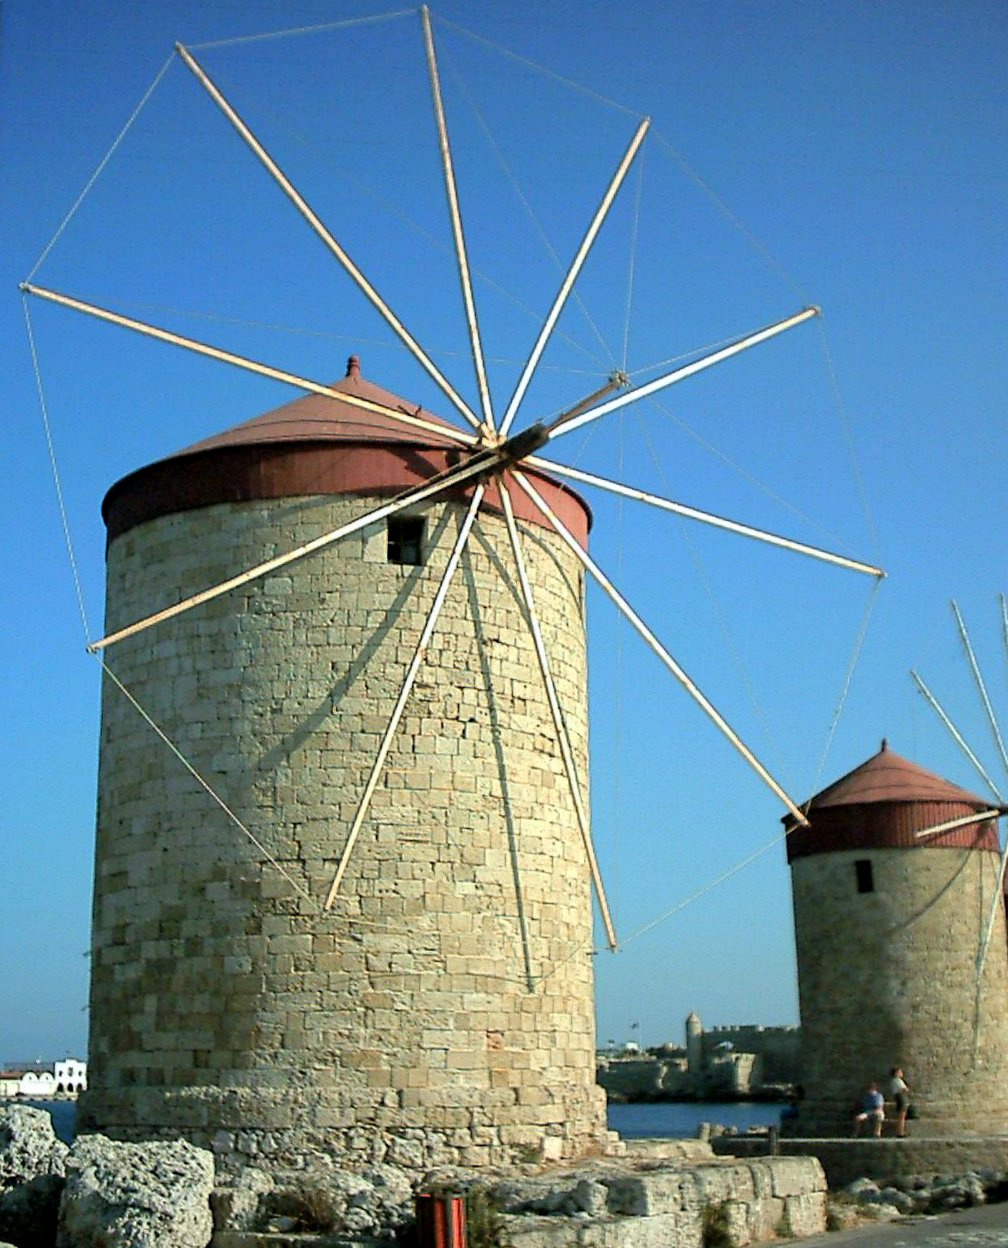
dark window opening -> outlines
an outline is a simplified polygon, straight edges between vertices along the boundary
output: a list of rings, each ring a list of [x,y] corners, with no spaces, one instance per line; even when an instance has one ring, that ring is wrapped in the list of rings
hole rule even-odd
[[[858,894],[870,893],[874,891],[874,885],[872,863],[868,858],[861,860],[856,860],[854,864],[856,877],[857,888]]]
[[[387,520],[387,562],[395,564],[409,566],[422,565],[424,517],[394,516]]]

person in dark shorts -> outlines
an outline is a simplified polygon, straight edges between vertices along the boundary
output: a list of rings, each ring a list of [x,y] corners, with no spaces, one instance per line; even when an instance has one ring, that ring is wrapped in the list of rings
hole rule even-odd
[[[889,1094],[895,1105],[896,1113],[896,1132],[899,1137],[905,1137],[907,1116],[910,1105],[909,1088],[905,1080],[902,1068],[894,1067],[891,1072],[888,1090]]]

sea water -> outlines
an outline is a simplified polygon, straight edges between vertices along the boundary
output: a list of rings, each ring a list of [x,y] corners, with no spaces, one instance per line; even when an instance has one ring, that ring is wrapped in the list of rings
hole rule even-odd
[[[647,1103],[613,1103],[608,1108],[608,1126],[625,1138],[694,1138],[702,1121],[732,1127],[744,1132],[750,1127],[764,1127],[778,1124],[783,1103],[769,1102],[651,1102]],[[72,1100],[42,1101],[24,1102],[51,1113],[55,1134],[66,1143],[72,1143],[76,1105]]]
[[[626,1139],[649,1138],[694,1138],[701,1123],[706,1122],[735,1128],[741,1133],[752,1127],[766,1127],[779,1124],[781,1111],[786,1107],[783,1102],[743,1102],[673,1102],[613,1103],[608,1106],[608,1126]]]
[[[11,1104],[27,1104],[50,1113],[55,1133],[59,1139],[68,1144],[72,1143],[74,1132],[76,1105],[75,1100],[35,1100],[23,1101],[19,1100]]]

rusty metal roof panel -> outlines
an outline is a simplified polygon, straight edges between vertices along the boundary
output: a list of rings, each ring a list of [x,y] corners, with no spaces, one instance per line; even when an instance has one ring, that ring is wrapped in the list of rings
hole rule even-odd
[[[1000,853],[997,818],[991,817],[922,838],[917,834],[973,814],[978,809],[976,804],[959,801],[914,801],[826,807],[809,810],[810,827],[796,827],[792,819],[788,826],[787,845],[787,861],[819,854],[842,852],[861,852],[877,849],[969,849]],[[980,809],[989,809],[988,803],[980,803]]]
[[[433,447],[459,447],[459,427],[363,378],[357,358],[351,357],[346,376],[330,385],[333,389],[424,420],[445,429],[445,436],[397,421],[392,417],[323,395],[308,394],[187,447],[169,457],[173,459],[220,448],[285,442],[328,441],[356,443],[392,443]]]
[[[969,792],[891,751],[884,740],[879,752],[813,797],[808,808],[813,809],[837,806],[897,802],[936,801],[966,803],[970,808],[983,809],[989,806],[988,800]]]
[[[164,515],[213,505],[319,494],[351,494],[389,497],[420,485],[460,462],[472,450],[457,440],[458,427],[363,379],[357,357],[351,357],[346,376],[332,388],[423,419],[436,427],[428,431],[326,396],[310,393],[134,471],[112,485],[101,504],[109,542],[135,526]],[[591,508],[576,491],[544,472],[528,470],[549,504],[582,545],[586,546],[592,519]],[[514,491],[513,504],[518,519],[546,528],[549,524],[522,492]],[[502,506],[496,481],[489,482],[484,504],[489,511],[499,512]],[[458,500],[471,498],[472,485],[464,485],[446,494]]]
[[[968,848],[1000,852],[996,815],[921,839],[918,833],[995,808],[991,802],[960,787],[892,752],[883,740],[881,751],[813,797],[804,808],[811,826],[799,827],[791,814],[785,817],[788,861],[815,854],[873,849]]]

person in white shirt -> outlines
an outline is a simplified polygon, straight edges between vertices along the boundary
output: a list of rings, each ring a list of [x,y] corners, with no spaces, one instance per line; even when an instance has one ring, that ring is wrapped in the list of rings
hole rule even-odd
[[[894,1101],[896,1112],[896,1132],[899,1137],[905,1137],[907,1116],[910,1104],[909,1088],[905,1080],[902,1068],[894,1067],[891,1072],[888,1089],[889,1096]]]

